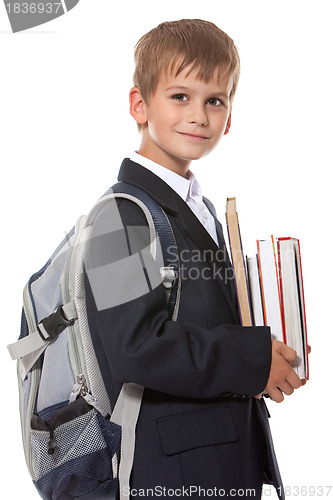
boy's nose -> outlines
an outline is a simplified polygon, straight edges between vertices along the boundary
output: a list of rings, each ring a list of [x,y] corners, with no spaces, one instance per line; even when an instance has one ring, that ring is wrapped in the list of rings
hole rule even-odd
[[[208,120],[207,119],[207,115],[204,107],[200,105],[194,105],[189,109],[188,120],[191,123],[195,123],[200,126],[204,126],[207,125]]]

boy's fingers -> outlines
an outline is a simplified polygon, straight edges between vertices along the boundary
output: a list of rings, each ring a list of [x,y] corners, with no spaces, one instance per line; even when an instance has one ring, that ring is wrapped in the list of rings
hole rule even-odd
[[[269,395],[271,399],[278,403],[280,403],[284,400],[284,396],[282,392],[278,389],[280,388],[274,388],[270,389],[266,388],[266,390]]]
[[[297,354],[295,350],[286,345],[281,343],[280,350],[281,355],[285,358],[288,363],[292,363],[296,357]]]
[[[286,381],[288,382],[293,389],[297,389],[302,386],[302,382],[300,378],[298,376],[293,369],[290,369],[290,370],[287,377],[286,376]]]
[[[289,381],[284,381],[286,382],[281,383],[279,387],[278,388],[280,391],[287,395],[289,395],[293,394],[294,390],[294,388],[287,382]]]

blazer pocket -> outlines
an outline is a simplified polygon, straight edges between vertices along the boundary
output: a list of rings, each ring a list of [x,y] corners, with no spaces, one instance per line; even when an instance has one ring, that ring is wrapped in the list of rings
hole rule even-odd
[[[162,444],[163,451],[167,455],[171,455],[185,451],[201,447],[233,442],[238,440],[238,433],[232,418],[230,409],[226,406],[221,406],[204,410],[200,410],[164,417],[157,419],[157,424]]]

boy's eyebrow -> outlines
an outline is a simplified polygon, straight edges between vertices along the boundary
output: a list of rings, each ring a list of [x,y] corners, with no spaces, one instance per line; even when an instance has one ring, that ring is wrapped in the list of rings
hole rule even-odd
[[[187,92],[190,90],[189,88],[184,86],[178,85],[174,85],[172,86],[171,86],[165,89],[165,91],[176,90],[181,90]]]
[[[191,89],[187,87],[180,85],[173,85],[165,89],[166,92],[171,91],[178,91],[180,90],[185,92],[189,92]],[[229,96],[230,95],[222,91],[217,90],[216,92],[210,92],[210,94],[216,96],[223,97],[228,100]]]

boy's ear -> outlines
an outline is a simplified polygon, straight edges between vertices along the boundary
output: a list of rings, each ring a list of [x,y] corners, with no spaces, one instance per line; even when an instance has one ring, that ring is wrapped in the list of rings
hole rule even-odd
[[[145,107],[145,103],[140,91],[138,87],[133,87],[130,91],[129,96],[130,108],[130,112],[131,116],[135,119],[137,123],[142,125],[147,122]]]
[[[231,110],[227,121],[226,127],[224,133],[224,135],[228,134],[229,131],[231,126]]]

